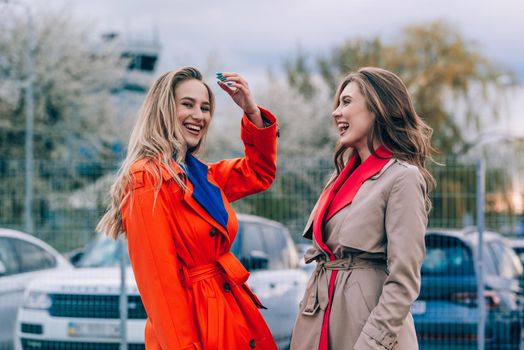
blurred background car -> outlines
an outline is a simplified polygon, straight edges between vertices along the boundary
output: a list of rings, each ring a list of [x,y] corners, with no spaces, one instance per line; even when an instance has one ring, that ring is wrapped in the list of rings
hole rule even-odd
[[[514,237],[508,237],[508,241],[507,239],[509,245],[513,250],[519,259],[522,265],[524,266],[524,238],[518,236]],[[521,276],[520,274],[519,282],[521,290],[521,294],[524,295],[524,274],[522,274]]]
[[[522,264],[524,264],[524,238],[522,237],[510,237],[512,238],[508,238],[508,242],[511,248],[512,248],[519,258]]]
[[[71,272],[74,268],[62,255],[49,245],[38,239],[30,235],[16,230],[0,228],[0,342],[0,349],[4,350],[13,349],[13,340],[16,315],[18,308],[22,303],[24,291],[29,282],[45,273],[52,271],[64,270]]]
[[[120,335],[119,306],[120,284],[120,271],[119,266],[121,247],[125,246],[126,260],[126,286],[128,305],[128,318],[126,324],[128,349],[137,350],[144,349],[144,329],[147,316],[140,298],[129,262],[127,246],[99,234],[83,252],[76,251],[71,257],[81,255],[77,263],[78,269],[73,273],[67,273],[37,280],[28,286],[25,301],[18,314],[17,325],[17,350],[50,349],[65,349],[98,350],[119,349]],[[251,273],[248,283],[268,310],[261,310],[280,349],[288,349],[293,325],[308,276],[306,272],[298,268],[299,262],[295,247],[287,229],[277,222],[250,215],[238,215],[239,225],[238,235],[233,244],[232,251]]]
[[[296,245],[297,251],[299,258],[299,266],[310,275],[311,275],[314,270],[316,267],[316,262],[312,262],[308,264],[305,263],[304,256],[308,249],[313,247],[314,246],[310,243],[297,243]]]
[[[86,248],[77,264],[77,269],[72,272],[47,276],[32,282],[27,288],[24,302],[18,312],[16,331],[17,333],[15,345],[17,350],[26,349],[119,349],[120,333],[120,317],[119,302],[121,278],[119,264],[122,247],[125,247],[127,254],[127,246],[102,235],[98,235]],[[126,325],[128,349],[144,349],[144,330],[146,313],[140,299],[132,271],[129,265],[129,257],[126,253],[126,289],[128,308]]]
[[[479,266],[477,261],[479,234],[475,232],[432,230],[426,234],[426,257],[421,268],[422,278],[420,295],[411,308],[414,319],[421,350],[453,349],[458,350],[477,349],[477,327],[479,316],[477,305],[477,279]],[[523,272],[521,263],[505,238],[495,232],[485,232],[483,249],[485,284],[486,320],[485,349],[519,349],[521,333],[522,296],[520,294],[519,279]]]
[[[232,246],[232,251],[251,273],[248,283],[267,309],[260,310],[270,329],[279,349],[289,349],[292,331],[298,310],[298,306],[305,290],[308,278],[308,273],[299,268],[299,259],[295,245],[291,238],[289,231],[282,224],[256,216],[248,215],[238,215],[239,223],[239,233]]]

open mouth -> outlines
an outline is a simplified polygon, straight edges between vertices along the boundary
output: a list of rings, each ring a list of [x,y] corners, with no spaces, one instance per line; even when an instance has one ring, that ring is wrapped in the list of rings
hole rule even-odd
[[[185,126],[186,130],[190,132],[191,134],[198,135],[203,128],[202,126],[194,124],[188,123],[184,123],[184,128]]]
[[[345,133],[345,132],[349,127],[349,123],[343,122],[339,122],[341,123],[337,123],[337,126],[340,133],[341,134]]]

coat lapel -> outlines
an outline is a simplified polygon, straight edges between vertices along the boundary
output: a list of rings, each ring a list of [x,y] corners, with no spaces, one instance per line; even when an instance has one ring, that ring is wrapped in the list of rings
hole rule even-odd
[[[303,237],[309,239],[313,239],[312,234],[312,228],[315,215],[316,211],[318,208],[319,201],[317,201],[311,212],[309,217],[302,234]],[[398,160],[395,158],[391,158],[378,173],[369,178],[369,180],[375,180],[379,178],[390,166],[394,164]]]
[[[194,212],[224,235],[230,243],[230,237],[228,231],[231,230],[233,223],[231,217],[233,214],[226,204],[226,209],[229,215],[229,219],[227,225],[227,230],[210,216],[207,211],[194,199],[193,194],[193,184],[189,181],[185,181],[187,188],[183,195],[183,200]],[[177,175],[182,175],[186,179],[185,173],[177,163],[173,159],[172,165]],[[161,168],[163,179],[166,181],[171,179],[174,177],[163,167]],[[212,183],[218,187],[215,181],[211,177],[210,179],[208,173],[208,180]],[[222,198],[224,201],[224,197],[222,194]]]
[[[383,147],[379,147],[375,151],[379,157],[371,155],[360,166],[356,168],[346,181],[342,185],[335,195],[332,202],[331,202],[324,218],[326,222],[339,211],[350,204],[364,182],[380,172],[391,159],[392,154]]]
[[[188,182],[187,184],[188,188],[183,197],[186,204],[202,218],[212,226],[214,227],[226,237],[229,242],[230,238],[229,235],[225,228],[216,221],[213,218],[195,199],[193,196],[193,185]],[[231,221],[231,213],[228,211],[230,218],[227,225],[229,230]]]
[[[333,255],[323,241],[322,228],[322,224],[343,208],[350,204],[363,183],[374,176],[377,178],[395,161],[392,159],[392,153],[384,147],[380,146],[374,151],[378,156],[370,155],[366,161],[359,165],[356,154],[348,163],[342,171],[333,185],[322,193],[309,219],[304,232],[306,239],[309,236],[314,239],[321,249],[330,255]]]
[[[186,157],[186,161],[184,169],[189,180],[193,185],[193,197],[205,210],[213,219],[227,230],[228,217],[228,213],[225,207],[223,193],[220,187],[210,181],[210,177],[208,165],[200,161],[189,153]]]
[[[313,237],[318,246],[329,255],[331,260],[335,259],[334,255],[325,243],[323,238],[322,227],[327,209],[334,198],[336,193],[357,166],[358,166],[359,162],[358,156],[355,154],[349,161],[332,185],[323,192],[319,198],[318,207],[315,213],[313,221]]]
[[[399,160],[396,158],[391,158],[383,167],[379,172],[371,177],[370,176],[370,180],[375,180],[379,178],[388,168],[396,162]]]

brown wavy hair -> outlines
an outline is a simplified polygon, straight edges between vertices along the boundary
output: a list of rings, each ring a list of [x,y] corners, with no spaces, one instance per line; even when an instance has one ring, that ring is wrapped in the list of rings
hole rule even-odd
[[[115,239],[123,232],[121,210],[126,201],[132,197],[132,190],[129,190],[131,182],[130,168],[135,162],[142,159],[148,159],[148,167],[153,173],[155,180],[155,190],[157,194],[162,184],[162,179],[160,167],[164,167],[169,172],[180,187],[184,190],[186,189],[184,182],[176,173],[172,164],[173,156],[178,163],[184,160],[186,152],[197,153],[201,147],[204,137],[196,147],[189,150],[182,136],[181,126],[176,120],[175,92],[179,84],[185,81],[192,80],[200,81],[206,87],[209,97],[211,116],[215,108],[214,94],[208,85],[204,83],[202,75],[195,67],[184,67],[179,69],[165,73],[156,80],[151,87],[141,107],[138,117],[131,134],[126,157],[110,190],[110,203],[105,214],[97,225],[97,231],[102,232]]]
[[[369,111],[376,116],[367,140],[368,148],[373,155],[377,156],[374,150],[374,140],[383,145],[392,152],[395,158],[405,161],[418,167],[426,182],[426,190],[425,199],[427,212],[431,210],[431,203],[429,199],[429,193],[434,189],[436,182],[426,167],[427,162],[432,160],[431,153],[433,149],[431,145],[431,138],[433,130],[417,115],[407,88],[403,82],[396,74],[380,68],[372,67],[364,67],[355,72],[350,73],[343,79],[336,92],[334,99],[334,110],[338,107],[341,93],[349,83],[354,82],[358,85],[361,93],[366,99]],[[354,149],[338,143],[336,147],[334,156],[335,170],[325,187],[329,187],[336,179],[348,161],[354,153]]]

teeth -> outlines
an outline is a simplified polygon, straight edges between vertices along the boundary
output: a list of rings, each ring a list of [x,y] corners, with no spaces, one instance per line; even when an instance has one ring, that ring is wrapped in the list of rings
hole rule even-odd
[[[203,127],[195,125],[189,124],[185,124],[185,127],[191,130],[199,132],[202,128]]]
[[[337,124],[338,128],[340,131],[344,131],[349,128],[349,124],[344,122]]]

